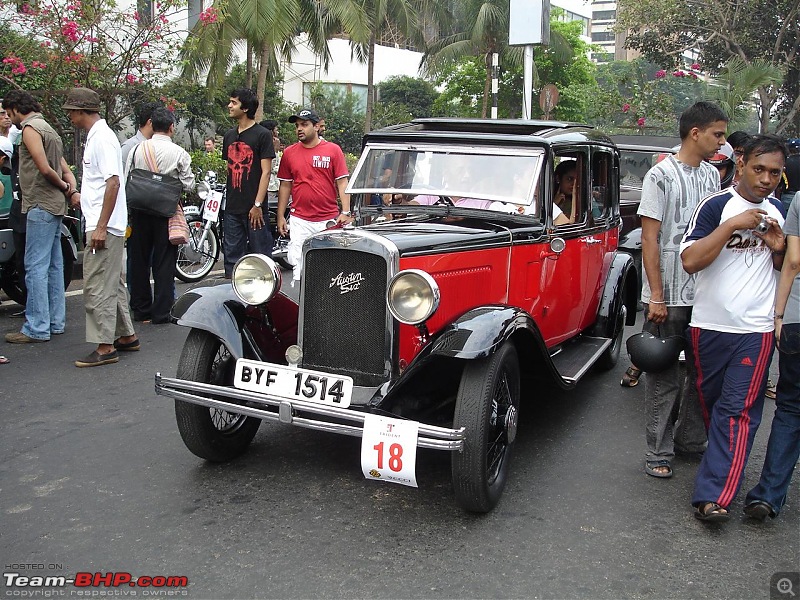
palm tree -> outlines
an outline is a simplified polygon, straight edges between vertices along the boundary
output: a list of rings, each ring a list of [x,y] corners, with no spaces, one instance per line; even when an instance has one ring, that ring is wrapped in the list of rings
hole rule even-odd
[[[456,63],[459,59],[469,56],[483,56],[486,67],[486,75],[482,111],[482,119],[487,117],[491,85],[492,54],[498,53],[501,64],[510,67],[520,66],[523,62],[523,47],[508,46],[509,18],[509,0],[466,0],[455,3],[456,32],[444,36],[429,45],[423,61],[429,73],[438,73],[445,67]],[[549,50],[558,62],[568,62],[574,54],[567,41],[555,31],[551,31],[551,44]],[[539,80],[534,66],[534,86]]]
[[[351,37],[351,43],[354,53],[360,62],[367,62],[367,92],[364,129],[365,133],[370,132],[375,98],[374,71],[375,47],[378,39],[390,30],[394,30],[418,48],[424,49],[427,42],[425,38],[427,23],[442,25],[448,22],[448,2],[431,0],[361,0],[369,29],[369,39],[364,43]]]
[[[327,44],[329,37],[339,31],[346,31],[352,39],[360,41],[368,39],[367,21],[359,0],[228,0],[215,0],[214,5],[220,17],[214,22],[198,22],[191,32],[181,54],[184,63],[183,76],[195,79],[204,74],[210,92],[216,89],[237,58],[237,52],[244,45],[255,50],[258,60],[257,95],[263,99],[267,80],[277,77],[280,59],[290,60],[298,42],[298,34],[304,32],[313,51],[321,57],[325,68],[329,64],[330,54]],[[255,119],[261,119],[263,114],[260,106]]]
[[[760,59],[754,59],[748,63],[738,57],[733,57],[727,62],[718,76],[713,78],[710,84],[710,94],[713,100],[717,101],[728,116],[733,127],[736,123],[744,124],[748,108],[752,103],[757,90],[770,88],[779,89],[785,76],[783,70],[770,62]]]

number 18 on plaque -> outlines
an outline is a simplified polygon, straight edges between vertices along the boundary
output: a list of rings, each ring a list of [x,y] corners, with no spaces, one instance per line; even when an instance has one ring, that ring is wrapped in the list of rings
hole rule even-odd
[[[367,479],[377,480],[417,487],[415,470],[418,430],[418,422],[373,415],[365,415],[361,452],[362,471]]]

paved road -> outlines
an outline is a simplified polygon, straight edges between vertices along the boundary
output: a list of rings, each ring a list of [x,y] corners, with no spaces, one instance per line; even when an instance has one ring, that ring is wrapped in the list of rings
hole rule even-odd
[[[488,516],[467,515],[453,505],[446,454],[420,450],[417,489],[365,481],[359,467],[359,440],[264,423],[247,455],[228,465],[207,464],[187,452],[177,432],[171,402],[153,394],[153,372],[173,373],[187,331],[172,325],[138,327],[143,351],[124,355],[116,366],[77,370],[71,361],[92,349],[84,343],[81,298],[68,298],[68,331],[46,345],[1,347],[12,363],[0,366],[2,528],[0,534],[4,571],[36,576],[97,572],[129,572],[134,576],[188,576],[189,588],[169,591],[200,598],[770,598],[770,578],[778,571],[800,571],[800,494],[796,480],[788,506],[778,520],[759,525],[740,518],[741,495],[733,506],[734,518],[723,527],[707,526],[692,518],[689,501],[696,461],[676,460],[674,479],[661,481],[644,475],[642,387],[623,390],[618,384],[624,365],[609,373],[592,373],[571,394],[547,388],[525,401],[510,483],[499,506]],[[773,404],[769,402],[744,483],[752,486],[762,462]],[[19,308],[7,302],[0,306],[0,332],[16,330],[21,322],[9,315]],[[128,595],[162,591],[123,587],[91,591]],[[22,590],[4,589],[2,595],[21,597]]]

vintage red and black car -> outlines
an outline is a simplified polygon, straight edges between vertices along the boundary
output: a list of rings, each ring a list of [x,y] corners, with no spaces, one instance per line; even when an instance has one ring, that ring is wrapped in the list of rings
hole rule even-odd
[[[178,299],[172,313],[178,324],[191,328],[174,379],[156,375],[156,392],[174,398],[179,431],[191,452],[210,461],[227,461],[246,451],[262,419],[362,438],[362,470],[367,478],[416,485],[413,470],[417,447],[449,451],[456,502],[469,511],[489,512],[499,500],[508,476],[520,410],[538,397],[537,381],[548,380],[568,390],[592,367],[609,368],[618,360],[624,325],[634,323],[637,284],[631,257],[619,251],[619,153],[611,139],[589,127],[549,121],[421,119],[368,134],[348,187],[357,214],[355,224],[313,235],[303,246],[304,265],[298,304],[280,291],[281,271],[268,256],[248,255],[236,264],[232,284],[192,290]],[[571,200],[577,204],[574,223],[554,224],[554,166],[563,161],[574,161],[576,178]]]

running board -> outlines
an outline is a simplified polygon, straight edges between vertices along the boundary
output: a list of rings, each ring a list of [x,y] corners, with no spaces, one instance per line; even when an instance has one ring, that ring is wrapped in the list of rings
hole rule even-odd
[[[553,363],[566,383],[576,383],[591,367],[598,359],[604,350],[612,344],[613,340],[609,338],[584,336],[580,336],[578,339],[564,346],[555,354],[551,356]]]

